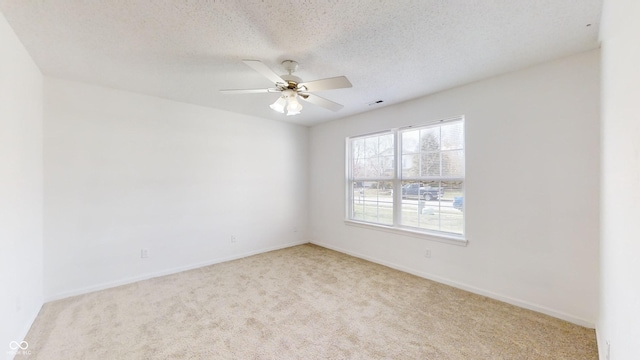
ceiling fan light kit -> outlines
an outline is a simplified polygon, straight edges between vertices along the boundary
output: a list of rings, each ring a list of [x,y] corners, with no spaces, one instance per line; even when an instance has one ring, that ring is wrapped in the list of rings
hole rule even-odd
[[[286,105],[287,115],[295,115],[299,114],[303,107],[297,100],[297,94],[295,91],[288,89],[282,91],[282,95],[272,104],[270,105],[271,109],[280,113],[284,113],[285,107]]]
[[[311,93],[311,92],[318,91],[352,87],[352,85],[346,77],[342,76],[331,78],[317,80],[309,82],[304,82],[299,77],[292,75],[298,68],[298,62],[291,60],[286,60],[281,63],[288,74],[280,76],[278,75],[260,61],[254,60],[243,60],[244,63],[274,83],[275,88],[255,89],[227,90],[220,90],[221,92],[231,94],[261,93],[280,92],[280,96],[274,103],[270,105],[270,108],[280,113],[284,113],[285,107],[288,115],[299,115],[303,107],[297,99],[300,99],[336,112],[344,106],[334,102]]]

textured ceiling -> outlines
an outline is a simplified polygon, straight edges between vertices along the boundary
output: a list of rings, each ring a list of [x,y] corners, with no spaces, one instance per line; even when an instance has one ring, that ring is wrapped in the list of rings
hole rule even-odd
[[[309,125],[404,101],[491,76],[597,47],[602,0],[450,0],[342,1],[320,0],[260,1],[102,0],[0,0],[0,9],[41,70],[46,75],[102,85],[255,116]],[[337,113],[306,103],[301,115],[289,116],[275,112],[267,106],[277,99],[277,94],[232,95],[218,93],[219,89],[268,87],[274,85],[243,63],[242,59],[259,59],[280,74],[285,74],[279,62],[292,58],[301,64],[296,75],[306,81],[344,75],[352,82],[353,88],[317,92],[321,96],[346,106]],[[375,100],[384,100],[382,104],[370,106]]]

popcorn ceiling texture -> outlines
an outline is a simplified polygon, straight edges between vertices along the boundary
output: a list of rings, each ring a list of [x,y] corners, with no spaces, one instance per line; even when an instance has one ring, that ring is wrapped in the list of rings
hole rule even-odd
[[[48,303],[44,305],[26,338],[31,356],[17,355],[17,359],[379,359],[597,359],[595,334],[593,330],[457,289],[313,245],[302,245],[220,264]]]
[[[370,110],[369,103],[382,98],[385,106],[491,76],[597,47],[601,0],[547,0],[443,1],[439,0],[359,1],[294,0],[275,1],[75,0],[53,1],[0,0],[0,9],[33,58],[45,75],[92,83],[257,116],[309,124]],[[268,105],[277,98],[277,94],[235,95],[218,94],[218,89],[268,87],[271,83],[241,63],[242,59],[260,59],[279,73],[284,73],[280,65],[281,60],[294,59],[300,63],[299,76],[307,81],[343,75],[352,81],[354,88],[323,92],[319,95],[346,105],[338,114],[307,103],[301,116],[287,117],[269,110]]]

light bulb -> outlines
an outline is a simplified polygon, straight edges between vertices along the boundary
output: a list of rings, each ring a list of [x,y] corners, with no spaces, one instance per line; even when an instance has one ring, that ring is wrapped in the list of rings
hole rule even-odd
[[[295,96],[289,98],[287,109],[287,115],[295,115],[299,114],[302,109],[302,105],[298,102]]]
[[[285,106],[287,102],[286,101],[284,97],[279,97],[277,101],[270,105],[270,108],[280,113],[284,113]]]

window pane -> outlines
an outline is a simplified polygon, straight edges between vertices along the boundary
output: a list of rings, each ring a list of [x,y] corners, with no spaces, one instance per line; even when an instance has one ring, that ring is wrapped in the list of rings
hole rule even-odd
[[[352,140],[351,145],[352,150],[351,153],[352,158],[351,163],[352,168],[351,172],[354,179],[368,179],[390,178],[394,177],[394,157],[395,153],[394,146],[394,134],[385,134]]]
[[[430,228],[433,230],[438,230],[437,223],[436,226],[431,226],[434,218],[427,215],[432,215],[431,209],[433,205],[438,203],[438,199],[440,195],[440,190],[437,182],[424,182],[404,181],[402,184],[401,225],[420,228]]]
[[[379,182],[378,193],[378,222],[384,224],[389,225],[393,225],[393,186],[392,182]]]
[[[430,128],[424,129],[420,131],[421,140],[421,152],[432,151],[436,151],[440,149],[440,127]]]
[[[374,157],[370,158],[366,158],[366,174],[365,176],[369,178],[374,178],[379,177],[380,173],[379,164],[380,166],[378,157]]]
[[[394,177],[394,166],[393,162],[394,156],[392,155],[390,156],[384,156],[380,157],[380,163],[379,161],[381,172],[381,177]]]
[[[463,123],[455,123],[447,125],[441,127],[441,134],[442,138],[441,145],[442,150],[459,149],[464,149],[463,128]]]
[[[365,158],[369,158],[377,156],[378,152],[378,137],[369,137],[365,139]]]
[[[444,151],[441,153],[442,159],[442,176],[460,176],[464,175],[464,150],[453,150],[451,151]]]
[[[441,161],[439,152],[430,152],[428,153],[424,153],[421,155],[422,163],[421,172],[421,176],[441,176]]]
[[[427,182],[417,182],[403,181],[402,186],[401,221],[401,225],[437,231],[459,234],[463,234],[463,220],[462,205],[463,199],[462,182],[431,181]]]
[[[388,225],[393,225],[393,198],[392,183],[381,181],[379,182],[362,182],[361,187],[354,191],[353,204],[352,203],[353,215],[353,219]]]
[[[461,234],[463,233],[464,224],[463,219],[464,215],[462,210],[463,196],[463,182],[452,182],[444,181],[441,183],[444,190],[444,193],[440,202],[440,231]]]
[[[394,138],[393,134],[387,134],[385,135],[381,135],[378,140],[378,148],[379,146],[378,153],[380,155],[393,155],[394,153]]]
[[[364,220],[364,210],[363,187],[362,182],[352,182],[352,195],[351,202],[352,200],[351,213],[351,218],[355,220]]]
[[[352,157],[354,159],[360,159],[364,157],[364,139],[356,139],[351,141]]]
[[[415,154],[411,154],[407,155],[402,155],[402,177],[417,177],[419,174],[419,168],[420,164],[419,159],[419,155]]]
[[[364,159],[360,158],[361,159],[354,159],[352,167],[352,173],[354,178],[360,178],[365,177],[365,164]]]
[[[402,133],[402,154],[411,153],[419,153],[419,130],[415,130],[413,131],[406,131]]]
[[[441,198],[444,201],[449,201],[453,202],[456,197],[463,197],[463,183],[460,181],[442,181],[443,192]]]
[[[352,175],[356,178],[365,177],[364,154],[364,140],[362,139],[351,140],[351,164],[352,168],[351,169]]]
[[[443,189],[439,187],[439,182],[426,182],[408,181],[404,181],[401,188],[402,194],[401,193],[403,199],[415,199],[432,200],[436,200],[440,198],[443,193]]]

